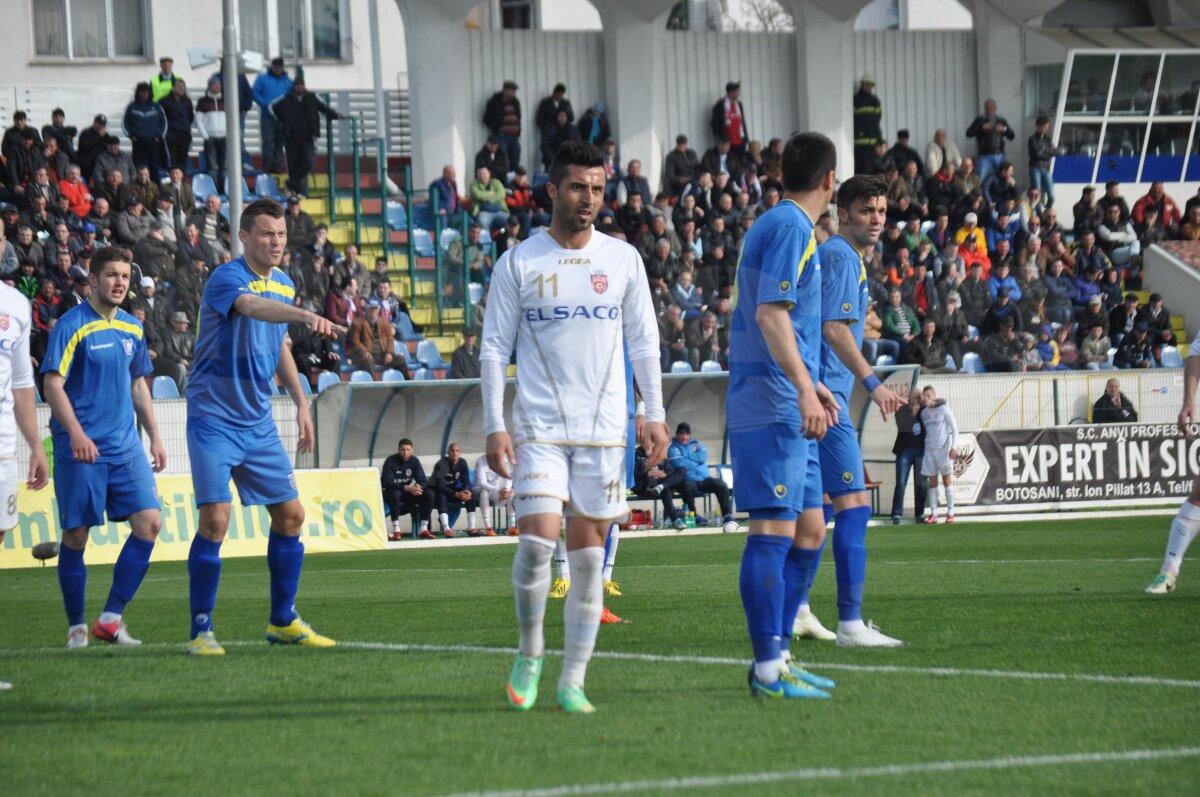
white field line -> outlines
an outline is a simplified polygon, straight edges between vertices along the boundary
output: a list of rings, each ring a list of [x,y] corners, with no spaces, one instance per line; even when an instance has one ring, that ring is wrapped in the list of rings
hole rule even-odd
[[[1139,676],[959,668],[861,664],[806,661],[805,665],[816,670],[834,670],[850,672],[959,678],[978,678],[1035,681],[1095,683],[1130,686],[1154,686],[1200,690],[1200,680]],[[464,645],[439,645],[351,641],[339,641],[338,648],[353,650],[404,653],[455,653],[506,656],[516,655],[516,648],[508,647]],[[637,662],[712,666],[747,667],[748,659],[729,657],[714,657],[687,655],[670,655],[616,651],[596,651],[592,658]],[[15,657],[45,655],[80,655],[81,651],[69,651],[64,647],[41,647],[37,648],[0,648],[0,657]],[[262,641],[239,640],[221,642],[226,647],[264,646]],[[183,643],[151,643],[140,647],[147,649],[184,649]],[[111,652],[111,647],[96,642],[86,650],[98,648]],[[547,655],[557,657],[563,655],[561,650],[546,650]]]
[[[920,762],[848,768],[829,767],[709,776],[698,776],[570,785],[525,789],[460,792],[445,797],[577,797],[583,795],[624,794],[647,791],[682,791],[803,781],[842,780],[861,778],[898,777],[921,774],[936,774],[985,770],[1000,771],[1014,769],[1073,765],[1139,762],[1200,757],[1200,747],[1071,753],[1030,756],[1006,756],[997,758]]]

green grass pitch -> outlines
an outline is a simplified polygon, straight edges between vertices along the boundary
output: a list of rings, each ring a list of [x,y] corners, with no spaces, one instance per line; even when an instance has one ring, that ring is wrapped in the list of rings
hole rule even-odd
[[[792,648],[814,671],[837,679],[834,700],[779,703],[753,700],[745,687],[749,650],[737,588],[742,535],[642,539],[623,537],[615,576],[626,593],[608,604],[633,624],[602,627],[587,686],[597,714],[568,717],[552,707],[560,660],[548,658],[540,703],[528,715],[509,711],[502,696],[515,638],[507,546],[312,556],[306,562],[298,608],[318,629],[345,643],[332,651],[272,648],[262,641],[268,605],[265,561],[226,560],[215,620],[227,657],[197,660],[183,654],[188,625],[186,564],[156,563],[126,617],[143,648],[65,650],[65,623],[54,568],[0,572],[0,678],[15,685],[0,695],[0,794],[268,794],[360,795],[561,794],[1115,795],[1200,793],[1200,568],[1193,555],[1174,594],[1160,598],[1141,593],[1160,564],[1169,518],[1133,518],[871,529],[866,615],[908,644],[898,650],[841,650],[832,643],[798,642]],[[812,596],[814,609],[829,626],[836,622],[833,560],[828,550]],[[111,566],[89,570],[88,618],[94,620],[111,582]],[[547,614],[547,644],[560,647],[562,603],[553,600]]]

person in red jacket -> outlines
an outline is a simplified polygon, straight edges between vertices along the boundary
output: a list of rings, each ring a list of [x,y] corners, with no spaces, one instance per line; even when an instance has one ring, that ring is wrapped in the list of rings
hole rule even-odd
[[[1173,232],[1181,222],[1182,216],[1179,207],[1171,197],[1166,194],[1163,182],[1157,181],[1152,183],[1148,193],[1136,202],[1131,212],[1132,220],[1138,232],[1143,230],[1146,222],[1145,215],[1148,209],[1153,208],[1157,209],[1159,222],[1168,232]]]

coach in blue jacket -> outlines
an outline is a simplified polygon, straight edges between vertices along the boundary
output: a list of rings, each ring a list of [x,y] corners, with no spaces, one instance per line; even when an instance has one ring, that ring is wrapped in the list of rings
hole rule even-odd
[[[706,449],[700,442],[692,440],[690,426],[687,422],[680,422],[677,427],[675,438],[668,449],[668,460],[672,469],[686,470],[687,476],[678,488],[681,498],[689,511],[695,513],[695,499],[698,493],[711,493],[717,497],[724,522],[732,519],[732,513],[729,488],[724,481],[709,474],[707,459],[709,454]],[[698,526],[710,525],[710,521],[697,514],[696,521]]]
[[[254,82],[252,91],[253,99],[260,109],[260,127],[262,142],[263,169],[268,172],[279,173],[283,160],[284,139],[279,123],[271,107],[272,103],[290,92],[294,81],[286,72],[283,58],[277,57],[271,61],[269,70],[259,75]]]

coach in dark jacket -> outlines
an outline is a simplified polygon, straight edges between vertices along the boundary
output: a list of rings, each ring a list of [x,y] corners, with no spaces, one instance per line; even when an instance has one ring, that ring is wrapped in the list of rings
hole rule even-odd
[[[445,537],[453,537],[448,515],[450,505],[457,504],[464,505],[470,514],[469,523],[470,531],[475,532],[476,498],[474,494],[468,466],[461,456],[461,447],[456,443],[451,443],[445,456],[436,464],[431,478],[435,505]]]
[[[1120,391],[1119,379],[1111,378],[1107,380],[1104,394],[1093,404],[1093,422],[1099,424],[1137,422],[1138,416],[1133,404],[1124,393]]]
[[[892,451],[896,458],[895,488],[892,501],[891,518],[893,525],[899,525],[903,512],[903,501],[910,474],[915,472],[914,487],[914,516],[918,523],[923,517],[927,491],[925,479],[921,477],[920,469],[924,451],[924,436],[920,421],[922,393],[914,389],[909,394],[908,403],[899,407],[894,416],[897,428],[897,436]]]
[[[302,195],[307,195],[307,179],[315,160],[315,142],[321,132],[320,114],[332,120],[340,119],[340,115],[313,94],[307,92],[304,75],[300,73],[294,81],[292,91],[277,100],[272,107],[284,136],[288,169],[287,185],[290,191]]]
[[[399,519],[402,514],[412,514],[414,537],[420,522],[424,536],[431,537],[428,528],[433,502],[431,492],[427,489],[428,481],[420,461],[414,454],[411,440],[404,438],[399,441],[397,453],[388,457],[383,464],[381,475],[381,486],[388,515],[392,522],[392,529],[388,539],[399,539]]]

